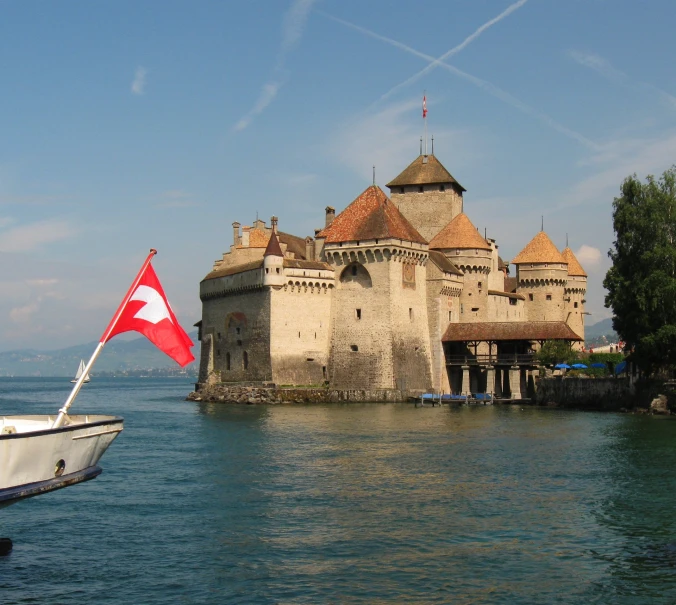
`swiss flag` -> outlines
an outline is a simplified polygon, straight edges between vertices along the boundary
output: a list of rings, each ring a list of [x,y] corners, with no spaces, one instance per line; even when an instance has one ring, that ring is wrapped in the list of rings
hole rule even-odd
[[[427,117],[427,113],[428,111],[426,105],[426,94],[423,98],[422,109],[422,117],[425,118]]]
[[[150,262],[151,255],[124,299],[101,339],[102,344],[118,334],[129,331],[135,331],[144,335],[157,347],[183,367],[195,359],[189,348],[194,346],[190,338],[180,325],[168,302],[167,298]]]

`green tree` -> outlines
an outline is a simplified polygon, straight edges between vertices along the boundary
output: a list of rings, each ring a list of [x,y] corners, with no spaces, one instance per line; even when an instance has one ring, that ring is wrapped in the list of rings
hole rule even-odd
[[[575,363],[578,357],[577,353],[572,350],[568,342],[559,340],[551,340],[545,342],[535,355],[536,360],[541,364],[545,365],[549,365],[561,363]]]
[[[658,180],[649,175],[643,184],[634,175],[625,179],[621,187],[621,195],[613,201],[613,223],[617,239],[608,254],[614,263],[603,281],[608,292],[604,304],[613,310],[613,327],[632,352],[633,358],[642,370],[649,372],[676,362],[676,165],[668,170]]]

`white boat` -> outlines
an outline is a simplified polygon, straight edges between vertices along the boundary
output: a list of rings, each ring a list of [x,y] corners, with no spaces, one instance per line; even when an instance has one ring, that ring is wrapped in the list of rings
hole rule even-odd
[[[81,359],[80,364],[76,373],[75,378],[70,382],[73,383],[77,383],[78,379],[82,376],[85,371],[85,364],[84,360]],[[90,378],[88,374],[86,374],[84,379],[83,380],[84,384],[90,382]]]
[[[98,461],[112,442],[123,429],[123,419],[115,416],[98,415],[66,416],[62,425],[54,428],[55,416],[0,416],[0,509],[18,501],[92,479],[99,475],[102,471]]]

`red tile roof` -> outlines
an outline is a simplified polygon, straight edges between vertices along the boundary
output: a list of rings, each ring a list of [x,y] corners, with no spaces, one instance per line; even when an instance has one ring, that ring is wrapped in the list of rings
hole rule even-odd
[[[412,162],[407,168],[385,186],[391,189],[394,187],[415,185],[434,184],[455,184],[462,191],[466,191],[439,161],[435,156],[431,155],[421,155]]]
[[[579,341],[583,340],[564,322],[551,322],[538,321],[534,322],[487,322],[450,324],[442,338],[443,342],[506,341],[527,341],[558,340]]]
[[[264,253],[264,257],[271,256],[283,257],[284,255],[282,251],[276,234],[274,229],[273,229],[269,239]]]
[[[575,256],[572,250],[567,246],[562,252],[562,256],[568,264],[568,276],[574,276],[587,277],[586,273]]]
[[[428,243],[406,219],[378,186],[373,185],[369,187],[342,212],[338,214],[330,225],[317,234],[317,238],[326,238],[326,243],[394,238],[416,243]]]
[[[476,249],[491,250],[490,246],[484,238],[479,233],[466,214],[460,213],[451,220],[430,242],[430,248],[437,249]]]
[[[566,261],[551,240],[544,231],[540,231],[511,262],[512,264],[543,263],[566,263]]]

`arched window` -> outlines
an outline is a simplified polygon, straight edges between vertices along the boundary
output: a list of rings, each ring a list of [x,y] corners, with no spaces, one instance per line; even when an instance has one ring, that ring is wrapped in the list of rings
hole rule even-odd
[[[248,358],[248,354],[245,350],[243,353],[243,367],[246,371],[248,368],[248,362],[249,362]]]
[[[340,277],[341,287],[357,289],[368,288],[372,288],[372,283],[370,275],[366,268],[362,264],[356,262],[346,266]]]

